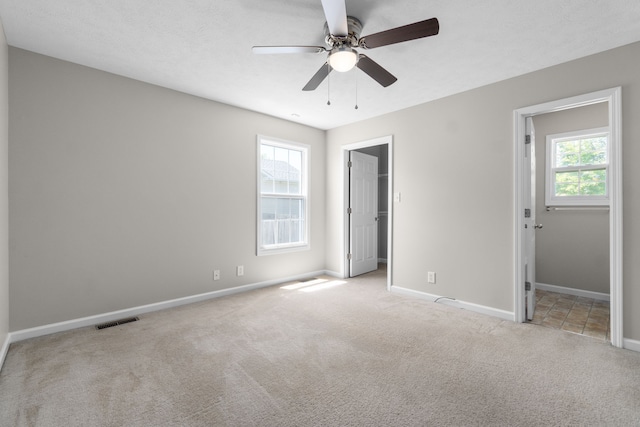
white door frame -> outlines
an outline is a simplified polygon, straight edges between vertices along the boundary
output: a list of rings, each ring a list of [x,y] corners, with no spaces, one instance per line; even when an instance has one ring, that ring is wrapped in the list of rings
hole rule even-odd
[[[524,254],[524,175],[524,158],[525,119],[532,116],[579,107],[602,102],[608,102],[608,110],[610,134],[610,162],[609,173],[610,208],[609,217],[610,252],[610,302],[611,324],[611,342],[613,346],[623,348],[623,277],[622,273],[623,253],[622,216],[623,212],[622,183],[622,133],[621,86],[563,99],[514,110],[514,262],[514,321],[525,322],[525,302],[523,258]]]
[[[350,144],[342,146],[343,158],[343,211],[344,215],[343,220],[343,247],[342,252],[344,261],[342,274],[343,278],[348,278],[349,274],[349,260],[346,258],[349,251],[349,231],[350,223],[347,209],[349,206],[349,171],[347,165],[349,158],[349,152],[354,150],[387,144],[388,148],[388,228],[387,239],[387,290],[390,291],[392,286],[393,256],[393,196],[393,137],[391,135]]]

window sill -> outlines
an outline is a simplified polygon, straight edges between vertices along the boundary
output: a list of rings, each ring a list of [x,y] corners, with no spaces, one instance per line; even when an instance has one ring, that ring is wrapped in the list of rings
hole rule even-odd
[[[297,252],[301,252],[303,251],[310,250],[310,244],[304,244],[302,245],[280,246],[269,248],[270,247],[264,248],[258,248],[257,256],[264,256],[282,254]]]
[[[552,211],[609,211],[609,205],[605,206],[547,206],[546,209],[547,212]]]

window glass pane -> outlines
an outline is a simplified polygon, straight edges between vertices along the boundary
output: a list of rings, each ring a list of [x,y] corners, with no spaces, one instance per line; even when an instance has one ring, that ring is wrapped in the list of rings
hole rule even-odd
[[[263,144],[261,146],[261,159],[266,160],[274,160],[274,148],[275,147]]]
[[[580,161],[582,165],[587,165],[602,164],[607,162],[607,155],[606,151],[607,137],[600,137],[583,139],[580,141],[581,147],[581,156]]]
[[[275,235],[276,225],[276,205],[275,200],[269,198],[261,197],[261,226],[262,234],[261,239],[262,245],[272,245],[276,243]]]
[[[578,171],[571,171],[569,172],[557,172],[556,175],[556,182],[559,183],[578,183],[580,178],[579,173]]]
[[[279,147],[274,147],[275,156],[275,160],[286,163],[288,163],[289,151],[288,149]]]
[[[584,182],[604,182],[606,179],[606,169],[598,169],[596,170],[582,171],[580,179]]]
[[[302,166],[302,152],[297,150],[290,150],[290,154],[289,161],[290,165],[297,171],[301,170]]]
[[[579,190],[580,176],[578,171],[571,171],[567,172],[558,172],[555,176],[556,180],[556,184],[555,189],[556,196],[574,196],[579,195]]]
[[[560,172],[556,173],[556,187],[555,185],[556,196],[606,196],[606,169],[597,169],[599,170]]]
[[[271,193],[274,192],[274,186],[275,182],[274,177],[275,172],[274,169],[274,147],[266,145],[261,145],[261,192]]]
[[[294,150],[290,150],[289,155],[289,169],[288,173],[289,187],[289,194],[301,194],[301,174],[300,172],[302,168],[302,152]]]
[[[555,190],[556,196],[575,196],[579,195],[579,183],[556,183]]]
[[[290,243],[291,241],[290,228],[291,230],[291,224],[290,199],[278,199],[278,212],[277,216],[278,222],[278,243]]]
[[[593,138],[587,138],[580,140],[580,164],[583,165],[599,165],[597,164],[607,163],[607,136],[600,136]]]
[[[261,197],[261,218],[264,220],[276,220],[276,200],[271,198],[265,197]]]
[[[282,179],[282,173],[280,173],[279,179],[276,180],[274,193],[281,194],[286,194],[288,191],[288,181],[284,179]]]
[[[261,203],[263,207],[262,212],[262,241],[263,245],[272,245],[296,243],[302,243],[305,239],[304,232],[305,228],[304,215],[304,201],[299,199],[279,198],[263,198]]]
[[[302,194],[301,182],[302,180],[302,171],[303,151],[295,150],[279,147],[262,145],[262,168],[263,176],[261,192],[288,194]]]
[[[591,152],[587,151],[583,151],[581,154],[580,163],[582,165],[597,165],[607,163],[606,152],[600,151]]]
[[[556,143],[556,148],[555,152],[556,156],[556,167],[562,167],[569,166],[578,165],[579,159],[579,150],[580,146],[578,141],[562,141]]]
[[[263,171],[261,175],[262,176],[261,183],[261,192],[265,193],[269,193],[273,192],[274,185],[274,181],[271,175],[267,172]]]
[[[604,182],[582,182],[580,189],[581,195],[594,196],[606,196],[606,188]]]
[[[585,165],[594,165],[607,163],[607,136],[582,139],[556,142],[556,163],[555,167],[563,167]]]
[[[581,195],[606,196],[606,169],[600,169],[596,170],[583,171],[580,178],[581,182],[580,191]]]
[[[594,152],[599,151],[606,152],[607,144],[607,136],[601,136],[599,137],[583,139],[581,142],[583,151],[587,151]]]

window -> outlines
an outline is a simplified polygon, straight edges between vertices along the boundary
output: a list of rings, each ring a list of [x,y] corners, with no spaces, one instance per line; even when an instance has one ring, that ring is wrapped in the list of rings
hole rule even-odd
[[[608,177],[609,159],[609,133],[608,128],[593,129],[547,136],[546,188],[545,195],[546,206],[576,206],[609,205]]]
[[[275,139],[259,136],[258,141],[258,217],[257,254],[262,255],[308,249],[309,204],[308,197],[308,157],[309,147],[302,144],[280,141]]]

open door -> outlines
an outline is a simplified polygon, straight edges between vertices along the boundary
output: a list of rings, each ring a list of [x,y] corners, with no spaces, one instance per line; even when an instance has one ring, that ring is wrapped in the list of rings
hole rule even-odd
[[[524,223],[525,231],[524,236],[525,240],[524,245],[524,264],[525,280],[526,316],[527,320],[532,320],[534,315],[536,298],[535,293],[535,233],[538,228],[542,228],[542,225],[536,224],[536,184],[535,132],[532,117],[526,117],[526,124],[524,174],[524,187],[525,191],[524,200]]]
[[[350,277],[377,270],[378,258],[377,250],[378,242],[378,157],[354,151],[350,151],[349,181],[350,199],[349,211],[350,227]]]

